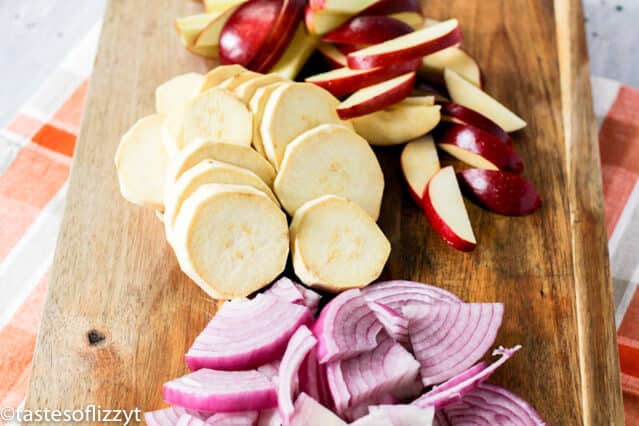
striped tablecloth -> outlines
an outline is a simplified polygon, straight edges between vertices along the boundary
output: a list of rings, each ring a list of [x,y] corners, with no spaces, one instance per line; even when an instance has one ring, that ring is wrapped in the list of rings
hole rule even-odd
[[[52,260],[64,203],[70,166],[99,31],[97,26],[75,47],[43,86],[0,133],[0,407],[18,407],[23,401],[28,384],[30,368],[47,285],[47,274]],[[639,281],[639,91],[605,79],[593,78],[593,91],[599,134],[608,233],[622,368],[627,425],[639,425],[639,293],[636,288]]]

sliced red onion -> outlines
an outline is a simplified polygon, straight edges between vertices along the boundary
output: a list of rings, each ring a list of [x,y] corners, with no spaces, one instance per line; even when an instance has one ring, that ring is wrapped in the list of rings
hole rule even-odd
[[[254,425],[258,418],[258,411],[246,411],[248,412],[228,413],[218,413],[208,418],[205,423],[206,425],[225,426],[254,426]]]
[[[456,303],[461,301],[458,297],[447,291],[437,287],[417,282],[400,280],[381,282],[369,286],[362,290],[363,296],[370,302],[376,302],[381,303],[396,311],[401,313],[403,308],[409,306],[417,306],[421,307],[431,305],[437,303]]]
[[[384,330],[358,289],[352,289],[340,294],[325,306],[312,329],[318,340],[317,350],[320,363],[324,363],[346,359],[374,349],[378,343],[378,335]]]
[[[369,302],[368,306],[375,314],[387,333],[397,342],[405,346],[409,345],[410,341],[408,333],[408,320],[395,310],[384,304],[377,302]]]
[[[412,426],[416,425],[423,426],[432,426],[435,411],[433,407],[422,408],[412,405],[407,405],[380,405],[368,407],[371,414],[381,410],[387,415],[391,422],[392,426]]]
[[[414,355],[421,364],[420,372],[424,386],[428,386],[440,383],[466,370],[479,360],[494,342],[503,318],[503,304],[497,303],[447,303],[420,307],[414,306],[405,307],[403,311],[409,319],[409,333]]]
[[[353,407],[349,407],[341,413],[341,417],[351,422],[356,420],[369,414],[369,409],[371,406],[384,405],[390,405],[399,404],[400,400],[396,397],[390,394],[382,395],[378,400],[372,401],[374,400],[367,401],[359,405]]]
[[[264,410],[260,412],[259,417],[257,422],[257,426],[281,426],[282,424],[280,415],[278,409],[274,408],[275,409]]]
[[[498,425],[539,426],[546,424],[535,410],[526,402],[516,395],[498,386],[486,383],[482,383],[465,395],[462,400],[451,404],[442,409],[449,422],[452,426],[463,425],[491,426]]]
[[[451,426],[450,422],[449,422],[442,410],[436,410],[435,413],[433,420],[433,426]]]
[[[332,409],[334,406],[328,385],[326,374],[326,364],[319,364],[317,357],[317,346],[307,354],[298,374],[299,380],[300,391],[307,394],[324,406]]]
[[[200,413],[194,410],[188,410],[184,408],[175,406],[171,406],[163,409],[147,412],[143,415],[148,426],[170,426],[176,424],[181,416],[185,414],[204,419],[204,416]]]
[[[196,339],[185,357],[190,370],[205,368],[220,370],[241,370],[252,369],[280,358],[289,339],[301,324],[310,324],[313,318],[309,310],[303,306],[289,303],[270,295],[261,294],[250,300],[237,300],[224,303],[205,329]]]
[[[293,399],[299,370],[308,353],[316,346],[317,340],[306,326],[301,326],[293,335],[289,341],[281,363],[278,378],[279,382],[278,393],[278,405],[283,425],[288,426],[290,423],[290,419],[294,411]]]
[[[350,426],[394,426],[389,416],[383,411],[376,411],[358,419],[350,424]]]
[[[204,426],[208,423],[206,423],[204,421],[197,417],[189,414],[182,414],[176,423],[173,423],[174,426]]]
[[[295,403],[295,409],[290,422],[291,426],[315,426],[319,425],[324,426],[346,426],[346,423],[330,410],[325,407],[306,394],[301,392]]]
[[[509,349],[501,347],[493,351],[493,356],[502,356],[498,360],[489,365],[484,362],[481,362],[467,370],[457,375],[440,385],[435,387],[431,390],[412,403],[422,407],[433,406],[437,408],[443,407],[461,399],[481,383],[489,378],[491,374],[495,371],[516,353],[522,347],[518,345]]]
[[[279,368],[281,361],[277,360],[270,363],[261,366],[257,368],[257,371],[263,374],[277,385],[278,381]]]
[[[294,282],[286,277],[282,277],[271,285],[263,294],[267,294],[272,295],[288,302],[305,306],[315,314],[321,299],[321,295],[310,289],[300,284]]]
[[[277,393],[273,382],[264,375],[255,370],[243,371],[224,371],[205,369],[201,369],[166,383],[163,387],[163,396],[165,401],[171,404],[189,409],[216,413],[225,412],[235,412],[259,410],[277,407]]]
[[[350,359],[328,363],[327,374],[329,386],[338,413],[344,412],[349,408],[368,402],[374,403],[388,393],[401,399],[413,395],[421,389],[415,387],[418,376],[419,364],[403,346],[388,338],[379,344],[374,350]]]

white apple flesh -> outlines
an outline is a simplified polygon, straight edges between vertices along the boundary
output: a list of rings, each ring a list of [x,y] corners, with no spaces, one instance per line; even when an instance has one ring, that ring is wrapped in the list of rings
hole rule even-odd
[[[347,119],[375,112],[397,103],[409,96],[413,88],[415,76],[414,71],[377,84],[364,88],[354,93],[337,107],[337,113],[341,119]]]
[[[406,144],[403,149],[400,158],[400,165],[411,195],[416,202],[421,206],[423,202],[422,197],[429,180],[436,172],[440,170],[440,165],[435,143],[430,135],[426,135]]]

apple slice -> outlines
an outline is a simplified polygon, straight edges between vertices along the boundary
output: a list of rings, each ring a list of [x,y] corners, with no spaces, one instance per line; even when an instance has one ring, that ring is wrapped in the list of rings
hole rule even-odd
[[[472,251],[476,245],[476,240],[454,171],[453,166],[447,166],[435,173],[430,180],[423,195],[423,208],[426,215],[434,229],[448,244],[461,251]]]
[[[203,0],[204,6],[207,13],[218,12],[224,11],[230,8],[230,7],[237,6],[247,1],[248,0]]]
[[[400,158],[400,165],[411,195],[416,202],[421,206],[423,202],[422,197],[430,179],[440,168],[440,164],[435,144],[431,135],[426,135],[406,144],[403,149]]]
[[[185,47],[189,47],[194,45],[197,38],[206,26],[217,17],[220,13],[207,13],[203,14],[197,14],[175,19],[174,26],[181,40]]]
[[[387,16],[401,21],[405,23],[415,30],[423,28],[424,18],[421,12],[404,12],[394,13]]]
[[[422,6],[420,0],[378,0],[358,14],[361,16],[368,15],[391,15],[401,13],[414,13],[422,15]]]
[[[452,100],[457,103],[473,110],[487,117],[508,132],[516,131],[525,127],[526,122],[492,97],[474,85],[452,70],[446,68],[444,75],[447,88]]]
[[[343,68],[347,67],[346,55],[339,50],[333,45],[328,43],[324,43],[320,42],[317,47],[317,49],[322,55],[326,61],[329,66],[334,69],[337,68]]]
[[[446,68],[453,70],[477,87],[482,87],[483,77],[478,62],[469,54],[463,49],[456,47],[451,47],[424,57],[420,68],[418,72],[423,77],[438,84],[445,84],[443,74]]]
[[[217,87],[221,83],[226,80],[234,76],[242,73],[248,70],[240,65],[235,64],[233,65],[228,65],[218,66],[213,69],[206,74],[204,80],[200,89],[200,93],[201,93],[211,88]]]
[[[214,59],[219,57],[219,49],[217,45],[205,46],[198,46],[192,45],[194,46],[187,46],[186,49],[191,53],[195,55],[200,56],[205,58]]]
[[[415,72],[411,72],[387,81],[361,89],[353,94],[340,104],[337,109],[337,113],[341,119],[347,119],[364,115],[383,109],[399,102],[405,98],[412,92],[415,76]]]
[[[401,21],[387,16],[378,15],[376,16],[359,16],[352,19],[323,36],[322,40],[326,42],[361,45],[368,45],[380,43],[400,36],[408,33],[413,32],[413,28]]]
[[[409,96],[402,101],[402,105],[417,105],[434,106],[435,104],[435,97],[433,96]]]
[[[384,146],[402,144],[430,132],[440,121],[440,105],[431,106],[404,101],[383,110],[352,119],[352,123],[357,133],[366,139],[370,144]]]
[[[271,68],[271,72],[279,75],[282,77],[293,80],[295,78],[314,51],[318,41],[316,38],[307,33],[303,22],[300,23],[292,40],[277,63]]]
[[[349,67],[357,69],[364,69],[385,66],[398,62],[407,61],[428,55],[460,43],[463,37],[457,19],[451,19],[431,27],[425,28],[351,53],[347,57]]]
[[[231,16],[237,9],[240,6],[236,5],[228,8],[221,12],[218,12],[216,17],[211,21],[208,24],[200,33],[195,41],[194,47],[213,46],[218,46],[220,35],[226,23]]]
[[[351,18],[351,14],[337,13],[326,11],[316,11],[307,6],[305,10],[304,17],[305,24],[309,32],[314,35],[322,35],[338,27]]]
[[[504,130],[491,120],[475,111],[453,102],[440,102],[442,109],[442,121],[447,121],[460,124],[464,124],[476,127],[492,134],[505,143],[512,144],[512,140],[508,134]]]
[[[442,123],[435,133],[435,139],[439,148],[465,163],[477,168],[492,170],[506,170],[518,173],[523,170],[523,162],[512,146],[500,140],[492,134],[475,127],[453,123]]]
[[[401,62],[387,67],[383,67],[364,70],[354,70],[346,67],[319,74],[306,78],[306,82],[312,83],[327,90],[336,96],[343,96],[355,92],[360,89],[383,82],[406,73],[414,71],[419,65],[419,60]]]
[[[313,10],[320,11],[327,11],[348,14],[354,15],[364,10],[380,1],[378,0],[309,0],[309,7]]]
[[[278,61],[281,57],[294,36],[299,24],[303,20],[304,9],[306,5],[306,0],[283,0],[282,6],[268,36],[264,42],[261,48],[251,62],[249,68],[259,72],[268,72]]]
[[[516,174],[500,171],[477,169],[467,169],[458,174],[460,185],[465,194],[478,204],[489,210],[499,214],[510,216],[518,216],[530,214],[539,208],[542,203],[539,192],[531,182]]]
[[[220,34],[219,40],[220,52],[220,63],[225,64],[238,64],[247,66],[259,51],[270,32],[279,13],[282,4],[281,0],[252,0],[243,4],[236,9],[226,22]]]

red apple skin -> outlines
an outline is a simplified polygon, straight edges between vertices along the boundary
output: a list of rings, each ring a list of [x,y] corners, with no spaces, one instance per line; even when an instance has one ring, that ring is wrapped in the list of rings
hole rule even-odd
[[[447,244],[458,250],[465,252],[469,252],[474,250],[477,244],[469,241],[462,238],[453,231],[438,214],[431,202],[429,194],[430,182],[426,187],[422,196],[422,201],[421,206],[426,216],[434,229]]]
[[[316,81],[308,81],[321,87],[331,92],[334,96],[339,97],[352,93],[362,88],[373,85],[412,71],[415,71],[419,66],[421,59],[411,61],[398,63],[388,67],[372,69],[364,73],[330,80]]]
[[[469,198],[481,206],[495,213],[508,216],[519,216],[531,214],[542,206],[542,202],[540,194],[532,183],[519,175],[507,172],[481,169],[467,169],[457,174],[461,189]]]
[[[352,45],[367,45],[380,43],[388,40],[414,31],[413,28],[406,23],[388,16],[377,15],[375,16],[359,16],[350,20],[323,36],[322,40],[326,42],[338,43]]]
[[[407,12],[414,12],[423,15],[421,4],[419,0],[380,0],[359,13],[358,16],[371,15],[386,15]]]
[[[360,116],[375,112],[397,103],[409,96],[413,89],[415,77],[414,71],[409,78],[403,81],[386,92],[380,93],[376,96],[358,104],[356,104],[346,108],[338,107],[337,112],[338,116],[343,120]]]
[[[249,68],[255,71],[264,73],[269,71],[278,61],[286,49],[303,17],[306,4],[306,0],[284,0],[279,13],[266,39],[257,53],[249,65]]]
[[[454,120],[453,122],[470,125],[490,133],[492,134],[505,143],[512,144],[512,138],[501,127],[485,116],[473,110],[453,102],[441,102],[441,112],[442,116],[446,116]]]
[[[483,157],[494,165],[499,169],[519,173],[523,171],[523,162],[520,156],[518,155],[513,146],[505,143],[492,134],[473,126],[444,122],[439,125],[434,134],[434,139],[437,144],[450,144]]]
[[[368,47],[365,45],[345,44],[334,44],[335,47],[341,52],[345,55],[347,55],[350,53],[363,48]],[[343,66],[347,66],[347,63],[346,65]]]
[[[413,60],[434,53],[462,42],[463,36],[461,29],[457,26],[456,28],[440,37],[423,44],[388,52],[373,54],[365,56],[356,56],[352,53],[347,56],[348,66],[354,69],[366,69],[387,66],[394,63]]]
[[[231,15],[221,31],[219,41],[219,47],[220,63],[225,64],[239,64],[244,66],[248,65],[255,56],[266,39],[271,30],[276,19],[280,12],[281,0],[250,0],[243,4]]]

